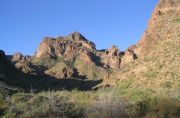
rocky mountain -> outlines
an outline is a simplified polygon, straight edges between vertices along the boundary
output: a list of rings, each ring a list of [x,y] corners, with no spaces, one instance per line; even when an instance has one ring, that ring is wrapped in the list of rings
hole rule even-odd
[[[125,81],[129,83],[129,88],[137,88],[144,89],[146,88],[159,90],[162,86],[163,90],[165,86],[170,86],[172,91],[179,89],[180,69],[180,21],[180,0],[160,0],[159,3],[154,10],[151,18],[148,24],[148,28],[147,29],[140,40],[137,44],[127,49],[121,61],[122,65],[120,69],[114,70],[111,74],[109,80],[104,81],[104,86],[111,84],[112,85],[118,85]],[[130,61],[136,59],[135,61]],[[137,55],[138,57],[136,60]]]
[[[88,56],[88,52],[84,52],[84,50],[89,50],[89,52],[94,52],[92,51],[96,50],[95,44],[90,41],[89,41],[83,36],[79,33],[78,32],[74,32],[66,37],[61,37],[55,38],[45,37],[43,41],[41,43],[35,55],[37,58],[45,56],[49,56],[53,58],[61,57],[65,59],[66,60],[70,59],[77,54],[87,53]],[[86,60],[89,61],[91,60]]]
[[[54,77],[59,79],[62,78],[71,78],[71,77],[83,79],[102,79],[106,78],[109,69],[116,69],[121,67],[121,60],[126,60],[122,58],[124,57],[123,52],[119,51],[118,47],[114,46],[110,49],[107,49],[102,51],[96,50],[96,48],[95,44],[87,39],[81,34],[77,32],[74,32],[65,37],[59,37],[55,38],[45,37],[40,44],[36,52],[32,57],[28,56],[23,56],[21,53],[17,53],[11,56],[9,56],[9,60],[19,69],[25,73],[37,76],[49,76]],[[124,58],[132,58],[128,60],[127,59],[126,63],[134,60],[136,59],[134,57],[133,59],[131,54],[129,55],[125,53],[125,57]],[[124,64],[125,62],[126,61],[122,61]]]
[[[180,1],[178,0],[160,0],[159,4],[156,7],[153,12],[150,20],[149,21],[147,30],[144,33],[139,42],[138,40],[136,52],[137,53],[141,55],[142,54],[146,54],[153,49],[155,45],[165,40],[172,39],[172,38],[175,39],[179,38],[179,34],[180,28],[179,29],[180,5]]]
[[[13,55],[5,55],[4,51],[0,50],[0,117],[16,118],[17,117],[25,118],[44,117],[57,117],[74,118],[78,117],[87,118],[113,118],[117,117],[128,118],[179,118],[180,114],[180,28],[180,0],[160,0],[158,4],[155,8],[148,24],[148,26],[141,39],[134,45],[124,51],[120,51],[117,46],[113,46],[109,49],[97,50],[95,44],[87,39],[81,34],[77,32],[74,32],[64,37],[55,37],[57,38],[46,37],[43,39],[34,55],[30,56],[25,56],[20,53],[16,53]]]
[[[30,88],[29,84],[30,86],[30,81],[26,75],[13,66],[7,58],[4,51],[0,50],[0,89],[3,88],[3,89],[12,88],[16,87],[20,89],[24,88],[28,89],[28,85]],[[7,85],[12,87],[6,87],[6,84],[9,84]]]
[[[87,39],[81,34],[77,32],[74,32],[64,37],[59,37],[53,38],[49,37],[45,37],[40,44],[37,50],[33,56],[24,56],[20,53],[8,56],[8,58],[16,68],[25,73],[29,75],[42,78],[47,77],[52,77],[57,79],[70,78],[97,80],[104,79],[103,85],[115,85],[116,82],[130,76],[135,76],[135,78],[144,78],[143,81],[147,81],[147,77],[143,77],[147,73],[152,72],[157,74],[152,76],[160,77],[160,74],[165,74],[165,68],[171,68],[172,64],[168,65],[167,60],[174,63],[174,67],[179,68],[179,64],[175,64],[178,62],[179,50],[179,46],[180,28],[179,24],[180,16],[180,0],[160,0],[159,4],[156,7],[148,24],[148,28],[147,29],[140,40],[137,44],[130,47],[123,52],[119,50],[117,46],[113,46],[109,49],[97,50],[95,44]],[[176,72],[176,78],[179,76]],[[179,69],[173,71],[177,72]],[[165,56],[168,55],[168,58]]]

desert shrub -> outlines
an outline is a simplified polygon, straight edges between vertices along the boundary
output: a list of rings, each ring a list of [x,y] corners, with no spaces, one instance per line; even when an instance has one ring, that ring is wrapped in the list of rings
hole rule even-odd
[[[125,95],[123,96],[127,96],[129,100],[129,102],[134,103],[140,102],[141,101],[147,98],[149,98],[147,97],[152,95],[152,91],[147,89],[143,89],[137,88],[138,89],[133,88],[135,89],[132,88],[130,89],[129,89],[125,91]]]
[[[125,110],[125,109],[127,105],[127,103],[126,102],[121,100],[119,97],[115,97],[110,93],[106,94],[100,94],[97,99],[97,100],[94,101],[87,106],[85,112],[85,117],[90,118],[121,118],[119,117],[126,118],[127,116]]]
[[[148,62],[152,61],[152,57],[146,56],[143,58],[143,61]]]
[[[171,88],[172,87],[172,83],[169,81],[167,81],[163,83],[162,82],[161,86],[167,88]]]
[[[144,76],[150,79],[153,78],[157,77],[158,73],[156,70],[151,69],[145,73],[144,72]]]
[[[8,101],[7,103],[6,99],[8,92],[8,90],[1,88],[3,86],[0,85],[1,86],[0,89],[0,118],[3,114],[4,116],[5,110],[6,110],[8,106]]]
[[[85,92],[76,90],[70,91],[61,91],[55,92],[51,91],[36,93],[18,93],[11,96],[4,96],[0,97],[3,101],[3,105],[4,106],[0,105],[0,117],[5,118],[17,118],[15,117],[22,118],[122,118],[178,118],[180,115],[180,104],[177,97],[172,99],[169,92],[169,95],[163,94],[163,96],[161,92],[165,93],[164,89],[160,90],[158,94],[153,92],[152,89],[147,89],[133,88],[129,87],[129,83],[132,83],[128,80],[124,80],[123,84],[118,87],[112,88],[104,88],[97,91],[87,91]],[[122,95],[121,90],[122,88],[124,92]]]
[[[176,18],[175,21],[176,23],[180,23],[180,18]]]
[[[5,103],[6,103],[1,94],[0,95],[0,116],[2,116],[4,112],[4,107]]]
[[[71,101],[75,102],[77,104],[81,105],[82,107],[86,107],[87,104],[96,96],[94,92],[91,91],[91,92],[86,91],[88,92],[77,91],[79,90],[74,90],[72,91],[70,92],[72,93],[68,93],[69,97],[70,97]]]
[[[18,103],[22,102],[20,103],[26,102],[33,97],[33,95],[28,93],[18,93],[13,95],[12,94],[11,101],[13,101]]]
[[[112,91],[114,95],[123,96],[124,96],[131,87],[131,85],[133,82],[132,78],[127,78],[129,79],[125,79],[121,81],[118,85],[119,86],[117,86],[113,88],[112,88],[111,92]]]
[[[78,106],[73,103],[69,101],[67,97],[59,95],[53,92],[43,92],[45,93],[40,93],[32,95],[21,94],[17,94],[11,97],[11,101],[10,99],[9,104],[10,105],[6,111],[6,112],[3,117],[7,117],[11,116],[12,118],[14,117],[10,115],[15,115],[15,117],[19,117],[38,118],[50,118],[48,117],[57,118],[72,118],[81,117],[83,112],[82,111]],[[28,98],[30,99],[25,99]],[[28,96],[32,96],[30,97]]]
[[[133,77],[130,77],[126,79],[121,82],[119,86],[121,90],[122,89],[126,89],[129,88],[133,81]]]
[[[144,98],[134,104],[129,105],[126,111],[129,117],[140,118],[178,118],[180,115],[180,105],[177,99],[173,99],[169,97],[165,96],[156,96],[154,97],[150,97]]]

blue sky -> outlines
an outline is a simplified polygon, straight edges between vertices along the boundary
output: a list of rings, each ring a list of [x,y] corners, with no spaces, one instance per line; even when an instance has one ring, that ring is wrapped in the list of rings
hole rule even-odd
[[[143,33],[147,26],[148,21],[155,6],[158,2],[158,0],[0,0],[0,49],[4,50],[8,54],[12,54],[16,52],[21,52],[24,54],[33,55],[37,48],[39,44],[45,36],[57,37],[58,36],[66,36],[72,32],[77,31],[81,33],[88,39],[92,41],[96,44],[97,49],[110,48],[114,44],[118,46],[120,50],[124,50],[131,45],[136,43],[141,37]]]

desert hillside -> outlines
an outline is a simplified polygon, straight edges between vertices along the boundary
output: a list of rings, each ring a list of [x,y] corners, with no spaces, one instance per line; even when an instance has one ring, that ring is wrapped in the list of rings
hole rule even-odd
[[[117,46],[114,45],[108,49],[97,50],[95,44],[80,33],[78,32],[73,32],[66,36],[53,37],[45,36],[33,55],[29,56],[18,53],[11,55],[5,55],[5,51],[0,51],[0,117],[5,118],[90,118],[180,118],[180,0],[160,0],[155,8],[147,25],[147,28],[139,41],[124,51],[119,50]]]

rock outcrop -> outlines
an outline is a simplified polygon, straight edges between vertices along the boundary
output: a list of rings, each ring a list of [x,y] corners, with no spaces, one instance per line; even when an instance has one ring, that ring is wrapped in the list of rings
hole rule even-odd
[[[39,57],[50,56],[52,58],[62,57],[63,58],[66,60],[68,60],[72,58],[77,54],[82,52],[83,49],[89,50],[93,52],[95,50],[96,50],[95,44],[89,41],[83,36],[79,33],[77,32],[75,32],[65,37],[52,38],[48,37],[44,38],[44,39],[40,45],[35,55],[35,57]]]
[[[124,65],[130,62],[135,59],[133,50],[127,50],[124,56],[121,54],[117,46],[112,46],[112,48],[107,50],[101,51],[96,50],[96,47],[94,43],[88,40],[78,32],[75,32],[65,37],[59,37],[55,38],[45,37],[38,48],[37,51],[34,56],[30,57],[26,56],[23,56],[21,53],[17,53],[11,56],[10,55],[10,59],[16,67],[17,68],[25,73],[32,75],[39,76],[45,76],[45,75],[57,78],[64,78],[79,77],[88,78],[92,79],[101,77],[101,79],[108,74],[105,74],[107,69],[111,69],[120,68],[121,64],[121,58],[122,60],[122,64]],[[103,73],[104,75],[101,74]]]
[[[101,56],[102,62],[105,68],[119,68],[120,66],[120,60],[121,62],[120,57],[121,56],[119,50],[117,46],[113,46],[111,49],[105,50],[104,54]]]
[[[13,55],[9,56],[8,55],[9,59],[15,67],[27,74],[38,76],[49,76],[57,78],[63,78],[80,77],[86,78],[87,75],[90,79],[98,78],[98,75],[95,69],[104,71],[103,67],[98,67],[100,64],[100,60],[97,59],[100,57],[97,57],[96,52],[96,47],[94,43],[88,40],[78,32],[75,32],[65,37],[59,37],[55,38],[45,37],[43,41],[41,43],[34,56],[30,57],[26,56],[24,56],[20,53],[17,53]],[[85,69],[91,68],[93,67],[93,68],[90,73]],[[90,77],[90,76],[92,72],[93,76]],[[103,69],[98,69],[98,68],[102,68]]]
[[[123,56],[122,57],[121,62],[121,66],[123,66],[137,59],[138,58],[135,52],[134,51],[136,48],[136,46],[132,46],[130,47],[125,51]]]
[[[180,34],[180,0],[160,0],[159,4],[156,7],[148,24],[148,28],[144,33],[140,41],[134,46],[132,46],[123,52],[119,51],[118,47],[114,46],[111,49],[97,50],[95,44],[87,39],[79,33],[75,32],[65,37],[56,37],[58,38],[45,37],[34,56],[23,56],[20,52],[10,56],[8,61],[7,57],[4,52],[0,50],[0,81],[7,82],[11,82],[12,85],[17,84],[17,80],[22,82],[20,83],[25,83],[22,78],[27,78],[24,73],[28,74],[28,79],[35,76],[42,77],[41,82],[46,78],[53,79],[51,78],[62,79],[77,78],[78,80],[83,79],[92,79],[90,80],[104,79],[102,85],[103,87],[116,85],[116,83],[124,82],[128,82],[128,87],[136,88],[140,86],[140,89],[148,87],[150,89],[159,87],[171,82],[177,87],[179,80],[179,54],[180,50],[179,46],[180,42],[179,40]],[[141,58],[137,61],[131,64],[131,62],[135,61],[139,56]],[[28,83],[25,87],[29,86],[32,83]],[[57,80],[52,84],[56,84]],[[82,84],[77,84],[80,86]],[[9,60],[12,62],[11,64]]]
[[[32,61],[32,57],[27,55],[25,56],[20,53],[16,53],[13,55],[9,55],[7,56],[9,60],[10,61],[11,61],[14,66],[21,71],[28,74],[35,75],[43,75],[43,72],[44,68],[38,65],[33,64],[31,61]]]
[[[22,60],[23,59],[23,55],[20,53],[16,53],[12,56],[12,60],[11,58],[12,62],[18,62]]]
[[[180,0],[160,0],[159,4],[156,7],[154,11],[148,24],[148,28],[147,29],[144,33],[141,39],[137,44],[137,49],[134,51],[139,55],[143,55],[148,53],[158,42],[167,39],[169,36],[169,38],[178,37],[178,35],[177,31],[180,31],[179,25],[176,23],[179,23],[175,21],[178,19],[180,19]]]
[[[25,56],[18,52],[19,53],[16,53],[13,55],[8,56],[8,58],[9,58],[11,62],[17,63],[23,61],[25,61],[31,59],[31,56],[27,55],[25,55]]]
[[[2,82],[6,84],[12,88],[16,87],[20,88],[24,88],[28,89],[28,88],[30,84],[28,80],[29,78],[23,73],[13,66],[6,56],[4,51],[0,50],[0,87],[2,87],[1,84]],[[4,89],[6,89],[5,87]]]

